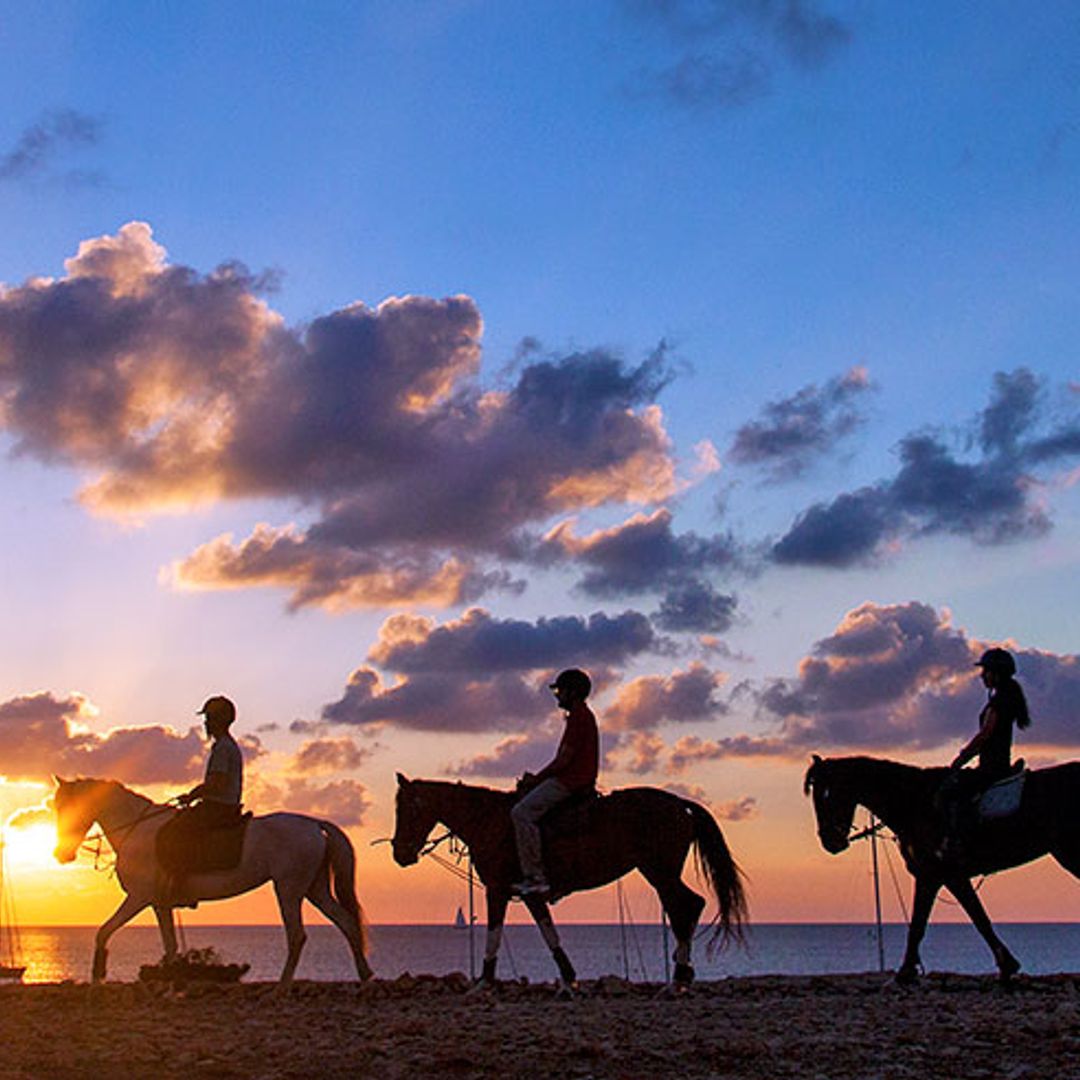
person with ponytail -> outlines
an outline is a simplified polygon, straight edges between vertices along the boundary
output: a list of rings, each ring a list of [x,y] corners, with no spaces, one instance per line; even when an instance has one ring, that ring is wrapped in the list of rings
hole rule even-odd
[[[976,805],[979,796],[992,785],[1014,771],[1012,760],[1013,727],[1026,729],[1031,722],[1026,699],[1022,688],[1016,679],[1016,663],[1011,653],[1001,647],[985,650],[975,666],[981,669],[981,679],[988,692],[988,699],[979,716],[979,730],[957,754],[951,763],[948,777],[940,789],[939,800],[945,819],[945,835],[938,853],[943,860],[957,861],[963,858],[964,843],[978,825]],[[978,763],[975,769],[964,769],[965,765],[977,757]]]

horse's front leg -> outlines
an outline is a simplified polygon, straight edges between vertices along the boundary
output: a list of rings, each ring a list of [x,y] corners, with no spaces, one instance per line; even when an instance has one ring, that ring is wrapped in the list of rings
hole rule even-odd
[[[154,906],[154,911],[159,929],[164,951],[163,960],[167,962],[174,960],[178,952],[173,912],[171,907]]]
[[[923,939],[933,905],[940,887],[940,882],[935,878],[930,878],[925,876],[916,876],[914,898],[904,957],[895,977],[896,982],[901,985],[910,985],[918,979],[920,964],[920,946]]]
[[[530,895],[523,898],[547,945],[558,968],[563,990],[571,990],[577,987],[576,971],[561,946],[557,931],[554,925],[547,902],[539,896]]]
[[[481,978],[477,985],[478,990],[494,987],[498,956],[509,898],[509,893],[489,888],[486,892],[487,926],[485,949]]]
[[[989,917],[969,879],[964,876],[946,881],[946,886],[959,902],[975,927],[991,949],[1002,981],[1007,981],[1020,970],[1021,965],[995,933]]]
[[[127,895],[114,913],[98,930],[95,939],[95,948],[92,966],[92,981],[97,983],[105,979],[107,967],[107,944],[112,934],[126,924],[148,905],[148,899]]]

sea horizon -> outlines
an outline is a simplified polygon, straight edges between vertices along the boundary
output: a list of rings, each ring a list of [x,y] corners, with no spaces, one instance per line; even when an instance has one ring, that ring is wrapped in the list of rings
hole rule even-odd
[[[903,954],[907,927],[902,923],[882,923],[880,936],[874,923],[757,923],[747,927],[746,944],[708,952],[709,927],[700,929],[692,956],[699,980],[765,976],[805,976],[895,971]],[[558,926],[563,945],[582,980],[613,976],[637,982],[663,982],[669,978],[674,939],[658,923],[565,923]],[[485,928],[479,921],[472,930],[447,923],[373,924],[369,926],[369,960],[377,978],[478,973],[485,940]],[[246,982],[276,981],[285,958],[285,937],[281,925],[181,925],[181,948],[213,949],[224,962],[250,965]],[[20,928],[21,962],[27,964],[26,983],[84,982],[88,979],[96,926],[27,926]],[[1020,960],[1025,974],[1044,975],[1080,972],[1080,922],[1030,923],[997,923],[998,932]],[[922,945],[925,971],[993,975],[995,968],[989,949],[969,923],[932,922]],[[556,977],[553,962],[537,928],[530,923],[512,923],[505,926],[498,973],[500,978],[546,983]],[[356,979],[348,946],[336,927],[320,923],[306,926],[308,937],[296,978],[313,981],[340,982]],[[120,929],[110,941],[108,979],[127,983],[138,979],[141,967],[159,962],[162,950],[157,926],[135,925]]]

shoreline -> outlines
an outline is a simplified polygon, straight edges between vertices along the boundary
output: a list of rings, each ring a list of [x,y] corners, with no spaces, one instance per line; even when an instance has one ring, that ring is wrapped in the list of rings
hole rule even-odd
[[[281,996],[272,983],[198,984],[181,991],[138,983],[12,985],[0,987],[0,1034],[5,1046],[4,1078],[95,1077],[121,1070],[134,1077],[266,1078],[370,1076],[413,1080],[424,1076],[529,1078],[538,1076],[628,1078],[652,1076],[820,1080],[1026,1078],[1080,1076],[1080,975],[1019,976],[1006,988],[991,976],[933,974],[911,990],[897,988],[888,975],[747,976],[697,983],[688,994],[657,998],[658,986],[610,977],[585,982],[572,1000],[560,1000],[552,983],[502,982],[495,991],[468,996],[466,976],[408,976],[359,984],[299,981]]]

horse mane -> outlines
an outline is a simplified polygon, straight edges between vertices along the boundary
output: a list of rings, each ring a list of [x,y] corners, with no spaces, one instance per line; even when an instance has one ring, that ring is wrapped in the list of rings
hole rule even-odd
[[[118,781],[110,778],[76,776],[73,780],[60,782],[67,785],[78,785],[82,790],[90,786],[101,787],[122,792],[144,801],[149,805],[153,806],[162,805]]]
[[[838,771],[846,777],[856,774],[870,775],[877,782],[893,784],[898,782],[919,780],[936,787],[948,770],[943,767],[923,767],[867,755],[826,758],[815,757],[804,778],[804,793],[809,794],[812,785],[824,767],[833,772]]]

